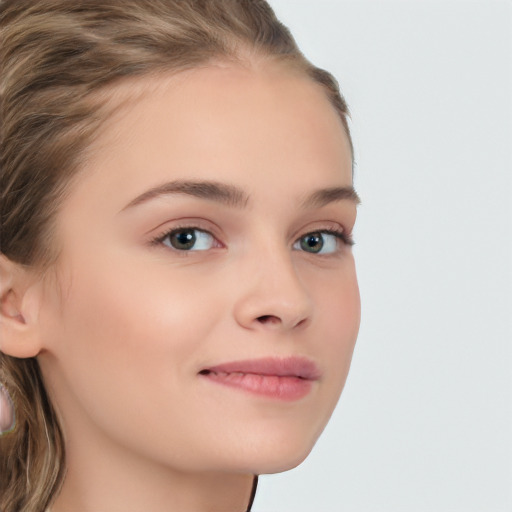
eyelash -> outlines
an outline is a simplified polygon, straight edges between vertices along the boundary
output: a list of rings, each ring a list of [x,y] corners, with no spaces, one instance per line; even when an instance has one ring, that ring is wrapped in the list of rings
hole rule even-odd
[[[212,236],[216,241],[217,239],[213,233],[196,225],[180,225],[178,226],[174,226],[154,238],[150,242],[150,246],[158,246],[163,245],[168,249],[172,250],[177,253],[184,256],[188,255],[191,252],[203,252],[201,251],[193,251],[174,249],[169,248],[169,246],[163,244],[164,240],[171,235],[184,230],[196,230]],[[324,228],[305,233],[296,240],[294,244],[298,242],[305,237],[309,235],[320,234],[327,234],[335,236],[345,246],[350,247],[354,245],[355,243],[352,236],[341,229],[329,228]],[[321,254],[319,256],[327,256]]]

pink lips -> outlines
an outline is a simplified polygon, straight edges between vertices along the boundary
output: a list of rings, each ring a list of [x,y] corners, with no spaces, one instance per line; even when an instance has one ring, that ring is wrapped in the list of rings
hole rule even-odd
[[[214,382],[268,397],[283,400],[297,400],[307,395],[310,391],[314,381],[318,380],[321,372],[311,360],[300,357],[290,357],[285,359],[271,358],[236,361],[210,367],[201,371],[200,375]]]

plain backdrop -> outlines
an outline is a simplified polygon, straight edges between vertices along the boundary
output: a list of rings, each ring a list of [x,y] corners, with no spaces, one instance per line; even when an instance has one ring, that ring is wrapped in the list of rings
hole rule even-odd
[[[362,199],[356,233],[355,251],[362,298],[362,324],[347,385],[332,419],[307,461],[288,473],[261,477],[254,512],[512,512],[512,499],[512,1],[269,0],[279,17],[290,27],[306,57],[335,74],[351,109],[356,161],[355,185]]]

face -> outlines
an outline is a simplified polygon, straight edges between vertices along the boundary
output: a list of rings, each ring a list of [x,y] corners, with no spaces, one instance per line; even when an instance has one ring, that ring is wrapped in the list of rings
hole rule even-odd
[[[290,469],[305,458],[328,421],[345,383],[359,325],[360,303],[350,239],[357,212],[352,187],[350,147],[340,120],[321,88],[299,74],[268,63],[251,69],[219,64],[147,82],[148,90],[108,121],[91,150],[90,157],[58,213],[56,235],[62,250],[56,269],[57,281],[49,287],[40,314],[45,351],[39,357],[69,443],[95,438],[105,440],[148,460],[189,471],[226,471],[268,473]]]

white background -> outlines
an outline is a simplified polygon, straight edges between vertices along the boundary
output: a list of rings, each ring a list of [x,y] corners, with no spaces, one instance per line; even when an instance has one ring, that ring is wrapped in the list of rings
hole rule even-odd
[[[355,183],[363,202],[359,212],[355,249],[362,297],[362,326],[347,384],[334,416],[309,458],[300,467],[280,475],[262,476],[254,512],[512,512],[512,503],[512,59],[512,1],[269,0],[280,18],[290,27],[307,58],[336,74],[350,107],[357,163]]]

